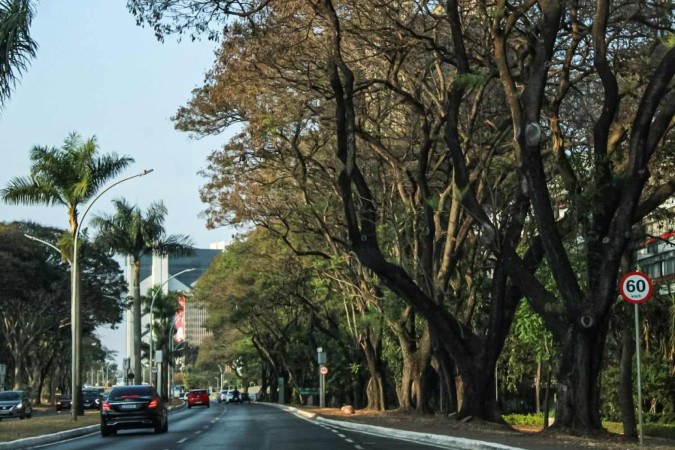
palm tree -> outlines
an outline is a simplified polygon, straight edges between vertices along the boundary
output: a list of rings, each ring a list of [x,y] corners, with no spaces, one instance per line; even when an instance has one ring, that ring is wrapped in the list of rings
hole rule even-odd
[[[76,133],[72,133],[66,139],[62,148],[35,147],[30,151],[31,169],[29,177],[14,177],[0,193],[1,198],[8,204],[43,205],[51,206],[58,205],[65,206],[68,214],[70,232],[66,239],[61,239],[61,253],[64,258],[73,261],[71,244],[78,229],[78,207],[85,204],[94,197],[104,184],[116,176],[132,162],[132,158],[124,156],[97,154],[99,150],[95,136],[85,141]],[[74,396],[80,394],[81,366],[77,360],[80,352],[76,348],[73,362],[77,370],[73,373],[75,388]],[[71,270],[72,286],[79,286],[79,270]],[[73,333],[77,333],[78,325],[72,322]],[[74,346],[79,346],[80,338],[74,337]],[[79,412],[73,407],[73,418]]]
[[[116,210],[114,214],[97,216],[92,219],[94,226],[98,228],[97,243],[110,251],[130,257],[133,261],[134,272],[133,277],[133,296],[132,319],[133,336],[132,349],[132,361],[133,373],[138,377],[141,373],[141,305],[140,282],[140,263],[142,256],[154,253],[162,255],[188,255],[194,252],[193,245],[189,237],[181,235],[166,235],[163,225],[167,210],[162,202],[156,202],[150,205],[145,214],[136,206],[131,205],[122,199],[117,199],[113,201]]]
[[[154,322],[151,326],[150,332],[155,336],[154,341],[154,349],[163,351],[164,357],[161,366],[162,381],[159,384],[162,388],[160,395],[163,396],[169,392],[168,388],[171,381],[168,378],[168,368],[171,363],[172,359],[170,352],[170,343],[174,336],[169,336],[169,333],[173,327],[173,334],[176,330],[173,326],[174,315],[182,309],[178,299],[185,294],[179,291],[171,291],[166,294],[161,293],[161,285],[157,285],[148,290],[147,296],[143,298],[144,307],[146,312],[150,312],[150,306],[152,305],[152,311]],[[154,304],[151,303],[154,296]]]
[[[35,57],[37,46],[36,42],[30,37],[29,30],[34,12],[31,0],[0,0],[0,106],[8,99],[19,75],[26,69],[30,60]]]

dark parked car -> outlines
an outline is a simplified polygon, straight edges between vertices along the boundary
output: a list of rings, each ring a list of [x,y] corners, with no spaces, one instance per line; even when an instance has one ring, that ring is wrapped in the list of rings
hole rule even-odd
[[[60,411],[68,409],[70,409],[72,405],[72,400],[70,395],[61,395],[59,399],[57,400],[56,405],[56,410],[60,412]]]
[[[101,393],[99,389],[82,389],[82,397],[83,407],[86,409],[100,409],[101,403]]]
[[[187,395],[187,401],[189,410],[194,406],[201,405],[210,408],[210,401],[208,393],[205,389],[196,389],[194,390],[190,390]]]
[[[14,390],[12,391],[4,391],[0,392],[0,421],[4,418],[13,418],[17,417],[20,419],[30,418],[32,415],[32,407],[28,393],[22,390]]]
[[[251,397],[249,393],[243,392],[245,393],[241,393],[241,403],[246,402],[250,403],[251,401]]]
[[[107,400],[102,403],[101,410],[101,435],[105,437],[115,433],[120,429],[154,428],[155,433],[164,433],[168,431],[168,416],[167,407],[153,387],[145,385],[133,385],[131,386],[118,386],[113,388],[109,395]]]

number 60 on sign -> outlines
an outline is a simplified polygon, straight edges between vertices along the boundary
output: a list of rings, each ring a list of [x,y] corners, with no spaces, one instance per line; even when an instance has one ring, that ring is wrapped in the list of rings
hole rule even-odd
[[[646,301],[651,297],[653,289],[651,279],[646,275],[640,272],[631,272],[624,275],[619,284],[619,290],[621,295],[627,302],[635,304],[640,304]]]

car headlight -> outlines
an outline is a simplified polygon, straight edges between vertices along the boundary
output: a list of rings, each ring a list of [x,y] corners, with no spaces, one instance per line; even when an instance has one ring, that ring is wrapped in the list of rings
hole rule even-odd
[[[13,408],[18,409],[22,409],[23,407],[23,403],[19,403]]]

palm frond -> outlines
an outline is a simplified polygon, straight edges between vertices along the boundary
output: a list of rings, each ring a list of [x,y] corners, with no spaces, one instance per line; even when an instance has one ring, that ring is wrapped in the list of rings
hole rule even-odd
[[[27,68],[31,59],[36,56],[37,44],[31,37],[29,33],[34,13],[31,0],[0,0],[0,106],[8,99],[19,77]]]
[[[9,204],[46,205],[50,206],[58,204],[65,204],[58,191],[54,187],[35,178],[20,177],[16,177],[9,181],[7,186],[0,191],[0,195],[5,202]]]

